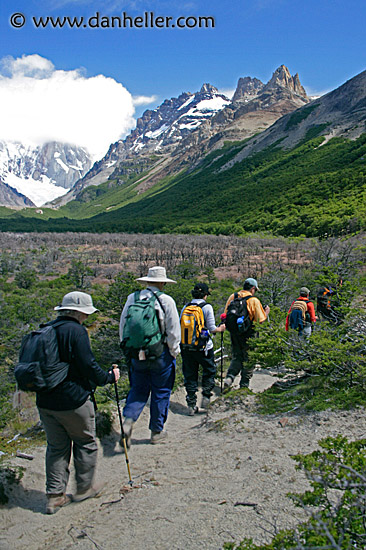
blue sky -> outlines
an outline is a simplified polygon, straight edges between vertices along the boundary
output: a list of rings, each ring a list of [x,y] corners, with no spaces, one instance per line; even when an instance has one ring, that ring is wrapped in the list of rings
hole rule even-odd
[[[166,98],[175,97],[184,91],[196,92],[204,82],[209,82],[222,90],[233,90],[240,76],[251,76],[267,82],[278,65],[285,64],[292,74],[299,73],[301,82],[310,94],[321,93],[335,88],[365,69],[366,35],[366,2],[362,0],[307,0],[234,0],[230,2],[198,0],[167,1],[163,0],[103,0],[95,1],[73,0],[2,0],[0,10],[0,59],[10,57],[15,59],[36,54],[50,61],[57,71],[77,71],[86,78],[103,75],[121,83],[133,97],[146,96],[151,98],[135,106],[134,118],[146,108],[153,108]],[[170,28],[154,29],[84,28],[36,29],[31,17],[47,16],[94,17],[97,11],[101,17],[121,16],[122,11],[133,17],[152,12],[156,16],[172,17],[172,21],[181,16],[210,16],[215,18],[215,28],[187,29]],[[13,28],[9,21],[13,13],[22,13],[27,20],[22,28]]]

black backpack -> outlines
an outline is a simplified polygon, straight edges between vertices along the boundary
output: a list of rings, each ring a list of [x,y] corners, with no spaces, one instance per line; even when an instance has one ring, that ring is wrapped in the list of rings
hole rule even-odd
[[[225,324],[230,333],[235,334],[239,334],[244,336],[248,336],[252,334],[252,322],[249,316],[247,305],[247,300],[254,296],[247,296],[240,298],[237,292],[234,294],[234,298],[228,307],[226,317]]]
[[[14,374],[20,390],[37,392],[48,391],[54,388],[66,378],[69,368],[69,363],[60,361],[56,332],[55,327],[64,323],[64,321],[51,324],[40,325],[39,329],[35,330],[23,337],[19,356],[19,360],[14,369]]]

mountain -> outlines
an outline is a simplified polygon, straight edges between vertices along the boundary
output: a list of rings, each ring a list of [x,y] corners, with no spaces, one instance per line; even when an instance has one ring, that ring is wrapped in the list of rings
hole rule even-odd
[[[219,93],[215,87],[206,82],[197,93],[184,92],[176,98],[167,99],[157,108],[153,110],[146,110],[141,117],[137,119],[136,128],[124,139],[112,144],[104,158],[94,164],[92,168],[69,194],[54,204],[64,204],[79,194],[81,190],[90,185],[98,185],[118,175],[125,175],[123,167],[119,170],[120,163],[127,161],[128,167],[136,161],[138,171],[142,171],[153,164],[151,159],[158,155],[159,162],[177,148],[185,137],[220,110],[231,102],[225,95]]]
[[[282,117],[268,129],[248,142],[234,158],[227,167],[231,167],[234,162],[238,162],[279,142],[281,143],[281,148],[288,149],[311,137],[324,136],[323,147],[331,138],[342,137],[350,139],[356,139],[366,132],[366,71],[364,71],[348,81],[335,90],[313,101],[304,107]]]
[[[20,193],[15,189],[4,183],[0,179],[0,206],[6,206],[14,208],[21,208],[26,206],[29,207],[35,206],[33,202],[28,198],[24,195]]]
[[[81,191],[75,200],[58,209],[47,209],[42,214],[17,212],[0,219],[0,230],[68,231],[71,223],[74,231],[123,232],[160,232],[238,234],[263,230],[286,236],[312,236],[341,235],[366,230],[366,71],[356,76],[332,92],[311,102],[303,95],[297,76],[290,78],[282,66],[266,86],[249,80],[241,81],[236,101],[224,107],[187,136],[169,153],[132,154],[116,164],[113,173],[107,181],[99,185],[91,185]],[[273,124],[249,138],[234,141],[224,138],[231,132],[229,123],[225,125],[220,118],[233,121],[239,108],[242,114],[238,122],[258,116],[264,121],[268,111],[271,117],[277,110],[288,111]],[[290,111],[295,102],[303,104],[300,108]],[[256,104],[263,107],[256,112]]]
[[[150,175],[139,188],[140,192],[153,185],[166,174],[175,174],[188,165],[191,166],[211,149],[221,147],[225,141],[234,141],[244,139],[268,127],[280,117],[307,103],[309,100],[297,74],[293,78],[288,69],[283,65],[276,70],[268,83],[264,85],[259,79],[248,77],[240,78],[232,100],[219,93],[215,87],[205,83],[200,90],[194,94],[187,92],[182,94],[177,98],[166,100],[155,110],[147,110],[137,121],[136,128],[125,139],[112,144],[106,156],[94,165],[87,175],[65,196],[53,203],[60,206],[78,196],[88,185],[96,185],[120,176],[123,180],[133,172],[140,174],[151,171]]]
[[[21,143],[0,141],[0,205],[9,206],[39,206],[64,194],[88,171],[92,163],[89,154],[82,148],[62,143],[52,142],[40,146],[26,145]]]

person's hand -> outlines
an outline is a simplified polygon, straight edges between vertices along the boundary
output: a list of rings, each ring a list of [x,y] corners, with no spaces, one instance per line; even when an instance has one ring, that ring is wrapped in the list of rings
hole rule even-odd
[[[115,379],[115,383],[116,382],[119,380],[120,376],[120,372],[119,368],[117,364],[113,364],[112,367]]]
[[[220,324],[217,328],[216,326],[215,332],[220,332],[220,333],[225,331],[226,327],[224,323]]]
[[[268,304],[264,309],[264,311],[267,317],[268,317],[268,316],[270,312],[270,308]]]

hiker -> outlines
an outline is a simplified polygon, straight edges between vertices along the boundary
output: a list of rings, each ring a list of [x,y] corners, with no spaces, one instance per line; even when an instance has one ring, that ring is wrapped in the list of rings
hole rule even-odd
[[[257,281],[253,278],[247,278],[244,283],[242,290],[231,295],[227,301],[224,313],[226,316],[225,324],[230,333],[232,352],[232,359],[224,381],[224,390],[230,388],[233,383],[235,377],[241,372],[240,388],[249,387],[249,383],[254,369],[247,365],[248,359],[248,351],[249,347],[248,340],[255,335],[253,324],[255,322],[262,323],[267,320],[270,310],[268,305],[264,308],[255,294],[259,290]]]
[[[180,325],[178,312],[173,298],[162,292],[166,283],[177,283],[166,276],[166,271],[164,267],[156,266],[148,269],[148,276],[135,279],[139,282],[147,284],[147,288],[129,295],[122,312],[120,322],[120,337],[121,345],[129,365],[130,383],[130,389],[123,412],[124,420],[123,424],[127,447],[130,448],[133,425],[139,417],[151,393],[149,428],[151,432],[151,444],[165,443],[167,435],[164,425],[167,419],[171,393],[175,378],[176,358],[180,351]],[[151,326],[151,333],[149,337],[146,333],[148,328],[140,323],[142,317],[148,318]],[[146,307],[146,313],[150,308],[150,313],[143,314]]]
[[[60,508],[70,503],[71,498],[65,493],[69,477],[69,466],[72,449],[75,471],[76,491],[71,500],[78,502],[97,496],[103,488],[103,484],[94,481],[97,458],[97,449],[94,400],[93,392],[96,387],[116,382],[121,375],[117,365],[113,365],[113,370],[106,372],[97,364],[92,352],[87,331],[82,325],[89,315],[98,311],[93,305],[91,295],[81,292],[75,291],[64,295],[61,306],[55,306],[55,310],[60,312],[58,318],[49,324],[54,324],[57,338],[60,360],[70,364],[66,378],[52,390],[37,392],[36,401],[40,417],[47,435],[46,472],[47,514],[53,514]]]
[[[225,331],[225,325],[223,324],[216,326],[212,305],[205,302],[210,293],[207,284],[203,283],[197,283],[191,292],[193,299],[182,309],[181,316],[181,344],[182,366],[186,391],[186,398],[188,409],[188,414],[191,416],[198,412],[197,402],[198,380],[199,367],[202,366],[202,397],[201,406],[204,410],[208,408],[215,383],[216,367],[214,360],[213,342],[209,335]]]
[[[335,302],[339,305],[339,302],[337,290],[334,290],[330,285],[319,288],[317,295],[317,306],[316,308],[319,319],[329,321],[334,324],[339,325],[342,321],[340,313],[337,310]],[[342,279],[340,279],[337,286],[342,286]]]
[[[317,318],[315,314],[314,304],[309,300],[310,290],[306,287],[301,287],[299,298],[293,301],[287,314],[285,327],[287,332],[291,328],[298,331],[300,337],[307,339],[311,336],[312,329],[312,325],[316,323]]]

